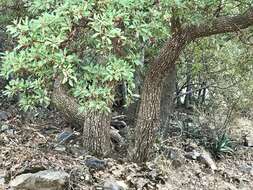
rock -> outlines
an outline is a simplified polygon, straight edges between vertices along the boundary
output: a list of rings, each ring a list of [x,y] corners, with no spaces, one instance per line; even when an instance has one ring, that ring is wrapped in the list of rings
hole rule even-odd
[[[199,160],[214,171],[215,170],[217,170],[217,167],[215,163],[210,154],[211,153],[209,153],[205,151],[204,150],[198,158],[198,160]]]
[[[253,176],[253,166],[247,165],[249,164],[243,164],[245,165],[241,165],[239,168],[241,172],[242,171],[244,173],[245,173],[249,174]]]
[[[3,124],[0,129],[0,132],[4,132],[10,129],[10,127],[8,125],[4,124]]]
[[[110,180],[105,181],[103,188],[103,190],[127,190],[128,188],[126,184],[122,181],[118,181],[112,180],[108,179]]]
[[[119,133],[119,131],[111,127],[110,132],[110,137],[112,142],[118,145],[119,145],[119,147],[123,146],[125,144],[125,140],[124,139]]]
[[[5,188],[5,182],[6,172],[4,170],[0,170],[0,190],[4,190]]]
[[[63,171],[44,170],[33,174],[31,173],[23,174],[18,176],[12,180],[10,181],[9,185],[15,190],[25,189],[30,190],[61,190],[65,189],[65,185],[70,175]]]
[[[66,147],[62,145],[57,145],[55,148],[55,150],[61,152],[65,152],[66,151]]]
[[[201,154],[195,150],[192,150],[192,151],[185,154],[185,156],[186,158],[195,160],[199,158]]]
[[[4,124],[0,127],[0,133],[3,132],[9,135],[14,135],[15,133],[15,129],[9,127],[11,126]]]
[[[124,121],[114,120],[115,121],[112,120],[110,124],[111,126],[118,130],[119,130],[123,128],[127,127],[127,125]]]
[[[5,111],[0,111],[0,119],[1,121],[8,120],[11,116],[11,114]]]
[[[7,134],[13,136],[15,133],[15,129],[8,129],[6,132]]]
[[[165,154],[166,158],[173,160],[175,160],[179,157],[179,153],[178,150],[171,148],[166,149],[164,152],[164,156]]]
[[[244,145],[249,147],[253,147],[253,133],[249,133],[251,134],[247,134],[245,137],[244,141]]]
[[[123,116],[118,116],[118,118],[116,117],[112,118],[112,120],[110,124],[111,126],[112,127],[117,130],[118,130],[118,132],[122,137],[126,138],[128,133],[129,128],[125,121],[121,120],[118,119]]]
[[[64,130],[64,131],[57,135],[56,139],[57,139],[58,144],[61,144],[69,142],[72,138],[73,140],[74,134],[71,129],[68,128]]]
[[[97,159],[98,158],[93,157],[89,157],[85,160],[85,164],[88,168],[98,170],[106,169],[105,168],[107,164],[106,161]]]

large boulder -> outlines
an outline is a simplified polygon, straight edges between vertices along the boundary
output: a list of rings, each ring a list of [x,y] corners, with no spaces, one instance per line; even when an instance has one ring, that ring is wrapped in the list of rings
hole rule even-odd
[[[63,171],[44,170],[36,173],[32,173],[22,174],[10,181],[9,185],[15,190],[61,190],[65,189],[66,183],[70,175]]]

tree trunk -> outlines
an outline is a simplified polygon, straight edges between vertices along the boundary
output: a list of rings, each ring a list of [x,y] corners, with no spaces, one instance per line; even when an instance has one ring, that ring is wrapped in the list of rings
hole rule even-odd
[[[192,64],[190,59],[188,62],[187,60],[187,70],[186,83],[187,87],[186,85],[186,90],[187,94],[185,95],[184,104],[185,108],[188,109],[192,106]]]
[[[84,114],[86,114],[86,118],[84,122],[83,129],[83,145],[85,149],[92,153],[96,155],[101,156],[109,155],[109,153],[111,153],[110,130],[110,125],[111,115],[107,113],[102,113],[98,111],[91,111]]]
[[[80,115],[78,111],[79,106],[73,97],[68,94],[66,89],[61,83],[60,79],[56,79],[54,84],[54,88],[51,99],[53,106],[63,114],[67,122],[69,122],[72,126],[81,127],[82,127],[86,117],[86,115],[82,113]]]
[[[154,143],[155,137],[158,129],[160,125],[160,101],[161,89],[160,85],[159,85],[148,83],[149,79],[147,77],[144,82],[144,86],[142,90],[140,107],[139,107],[137,123],[136,122],[135,141],[135,147],[133,155],[133,160],[136,162],[140,162],[148,160],[150,155],[150,152]]]
[[[52,96],[52,102],[55,107],[62,113],[69,122],[76,126],[83,126],[83,143],[84,149],[93,154],[99,156],[104,156],[111,152],[110,131],[110,127],[111,115],[103,113],[96,111],[89,111],[81,113],[78,112],[79,105],[78,104],[73,97],[68,94],[66,88],[65,90],[59,79],[56,79],[54,86],[54,90]]]
[[[249,26],[253,25],[253,8],[250,8],[245,14],[231,17],[221,17],[214,19],[209,23],[203,23],[196,25],[192,25],[178,31],[166,42],[164,47],[149,68],[144,81],[141,97],[141,101],[139,110],[138,115],[136,129],[136,139],[134,151],[133,156],[134,161],[139,162],[144,162],[148,160],[152,149],[157,130],[160,125],[160,108],[161,84],[164,79],[167,75],[175,63],[184,47],[193,40],[199,38],[213,35],[228,32],[232,32],[249,27]]]
[[[174,102],[176,87],[176,76],[177,72],[176,69],[176,65],[172,65],[170,72],[168,74],[163,82],[162,86],[161,99],[161,126],[162,132],[165,132],[167,127],[168,122],[171,118],[171,114],[173,113],[174,109]]]
[[[136,162],[143,162],[148,160],[154,143],[157,132],[161,124],[160,119],[161,100],[162,82],[169,72],[170,73],[175,66],[175,62],[177,59],[181,51],[186,44],[187,40],[187,36],[179,34],[167,42],[161,53],[155,61],[150,67],[145,77],[141,95],[141,102],[139,108],[135,134],[136,136],[135,146],[133,156],[133,160]]]

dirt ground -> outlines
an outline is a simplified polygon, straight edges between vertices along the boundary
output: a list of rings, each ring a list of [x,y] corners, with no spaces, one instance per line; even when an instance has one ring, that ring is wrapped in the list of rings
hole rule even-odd
[[[7,183],[16,176],[24,173],[35,172],[46,169],[64,170],[71,175],[67,189],[101,189],[105,181],[109,179],[122,183],[127,186],[127,189],[146,189],[169,190],[234,190],[238,189],[243,190],[249,190],[253,189],[253,147],[247,147],[242,144],[242,137],[245,131],[252,130],[252,121],[242,122],[247,121],[241,118],[231,127],[231,131],[238,143],[235,154],[216,161],[217,170],[213,171],[197,160],[189,159],[185,157],[186,151],[190,146],[201,150],[192,139],[187,139],[180,136],[172,137],[166,141],[166,149],[169,154],[157,154],[156,159],[140,166],[122,159],[118,160],[107,158],[107,166],[104,170],[96,171],[89,170],[84,163],[86,155],[79,144],[78,140],[74,140],[63,147],[61,146],[56,148],[57,143],[56,137],[67,124],[61,118],[56,112],[49,112],[39,118],[25,120],[13,109],[4,110],[9,113],[8,118],[1,122],[2,125],[8,125],[8,130],[0,133],[0,172],[5,173],[5,182]],[[4,189],[8,189],[8,185],[5,185]]]

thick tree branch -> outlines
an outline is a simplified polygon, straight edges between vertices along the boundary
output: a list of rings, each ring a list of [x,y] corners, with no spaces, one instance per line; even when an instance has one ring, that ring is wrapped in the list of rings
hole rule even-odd
[[[239,31],[239,30],[247,28],[253,24],[253,6],[245,13],[241,15],[233,16],[228,17],[228,16],[216,18],[210,23],[204,23],[197,25],[192,25],[185,27],[182,31],[178,33],[173,35],[165,44],[160,53],[155,59],[153,63],[150,66],[149,72],[147,77],[157,84],[161,83],[165,77],[171,67],[171,65],[175,63],[184,47],[193,40],[200,38],[222,33]]]
[[[249,26],[253,25],[253,8],[252,6],[245,14],[229,17],[230,16],[216,18],[210,23],[205,23],[195,26],[190,26],[186,28],[186,32],[189,31],[191,35],[192,40],[193,39],[210,36],[212,35],[224,33],[229,32],[233,32],[238,31],[242,29],[248,28]]]

